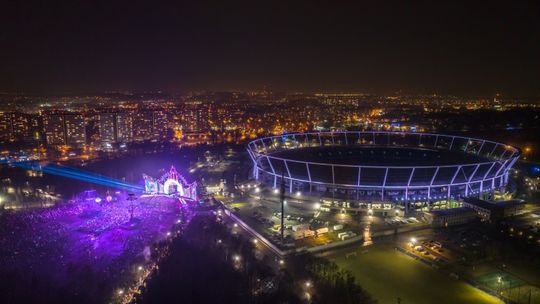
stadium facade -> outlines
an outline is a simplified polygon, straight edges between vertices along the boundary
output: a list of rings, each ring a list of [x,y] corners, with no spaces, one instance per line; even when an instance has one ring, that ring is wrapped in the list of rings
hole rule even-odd
[[[515,147],[488,140],[459,136],[425,133],[370,131],[344,131],[334,132],[298,133],[255,139],[246,146],[253,163],[253,176],[263,184],[277,189],[283,181],[290,193],[307,193],[358,200],[390,202],[423,202],[437,200],[455,200],[466,197],[478,197],[504,189],[508,181],[508,172],[520,156],[520,150]]]

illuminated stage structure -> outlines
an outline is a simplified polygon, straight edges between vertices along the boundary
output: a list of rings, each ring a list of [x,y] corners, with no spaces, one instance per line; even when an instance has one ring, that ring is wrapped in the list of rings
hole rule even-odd
[[[145,193],[153,195],[160,195],[175,196],[186,199],[197,200],[197,183],[195,182],[189,184],[183,176],[178,173],[173,165],[170,170],[159,178],[155,179],[143,173]]]

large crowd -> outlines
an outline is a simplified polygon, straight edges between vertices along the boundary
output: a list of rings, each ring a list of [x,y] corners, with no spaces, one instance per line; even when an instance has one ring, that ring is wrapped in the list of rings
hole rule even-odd
[[[43,293],[37,302],[88,301],[95,302],[97,293],[105,301],[117,286],[124,284],[133,279],[130,271],[134,264],[144,265],[149,260],[149,248],[170,235],[170,230],[180,218],[182,209],[174,199],[162,198],[149,200],[140,198],[133,203],[126,201],[114,201],[100,204],[92,201],[78,200],[49,208],[24,210],[15,212],[7,211],[0,213],[0,278],[0,302],[5,303],[27,300],[35,301],[26,290],[33,288],[36,292],[43,288]],[[49,294],[54,298],[45,300]],[[85,300],[88,295],[93,296]],[[133,206],[133,217],[131,212]]]

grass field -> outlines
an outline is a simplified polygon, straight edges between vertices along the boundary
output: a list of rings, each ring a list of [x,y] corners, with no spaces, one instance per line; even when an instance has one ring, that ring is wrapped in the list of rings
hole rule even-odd
[[[540,289],[534,286],[529,285],[525,282],[514,276],[506,272],[500,271],[493,271],[495,272],[486,273],[478,276],[474,279],[481,284],[495,291],[500,292],[513,301],[517,303],[540,303]]]
[[[349,249],[330,255],[329,259],[335,262],[340,266],[351,271],[355,276],[359,284],[375,297],[381,304],[399,303],[396,299],[400,298],[402,304],[430,304],[434,303],[443,304],[453,304],[457,303],[464,304],[494,304],[503,302],[498,299],[451,277],[441,272],[432,269],[428,266],[406,255],[395,250],[392,246],[379,244],[357,249],[357,256],[345,257],[346,253],[354,251]],[[359,253],[367,249],[367,253]]]

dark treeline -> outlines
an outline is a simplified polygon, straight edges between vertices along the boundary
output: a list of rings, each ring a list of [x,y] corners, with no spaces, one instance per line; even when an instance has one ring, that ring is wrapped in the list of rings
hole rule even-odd
[[[193,219],[182,237],[174,241],[172,245],[171,255],[161,262],[158,273],[149,280],[141,298],[138,302],[145,304],[156,303],[266,303],[300,303],[292,289],[291,279],[282,273],[276,274],[263,263],[255,259],[253,244],[250,240],[238,235],[232,235],[225,226],[217,222],[213,216],[200,216]],[[265,282],[275,282],[275,288],[265,289]],[[242,257],[238,263],[233,262],[236,255]]]

